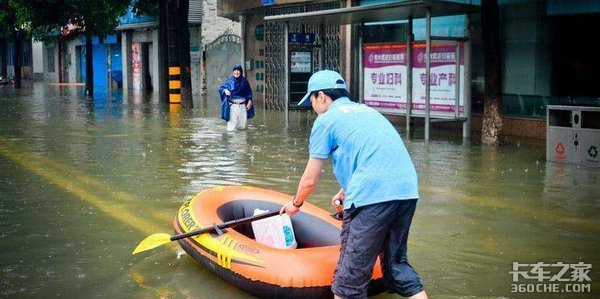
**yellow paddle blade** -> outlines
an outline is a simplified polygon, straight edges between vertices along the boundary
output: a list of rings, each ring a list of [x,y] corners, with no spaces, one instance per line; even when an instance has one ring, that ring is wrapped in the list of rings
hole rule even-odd
[[[132,254],[136,254],[140,252],[146,251],[157,247],[170,242],[171,240],[170,241],[171,236],[169,234],[163,233],[158,233],[151,235],[146,238],[136,247],[132,253]]]

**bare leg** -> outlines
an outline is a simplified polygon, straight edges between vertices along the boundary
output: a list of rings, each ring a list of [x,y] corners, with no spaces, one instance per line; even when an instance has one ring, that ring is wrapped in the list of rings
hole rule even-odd
[[[411,299],[428,299],[428,297],[425,291],[421,291],[421,292],[414,295],[408,298]]]

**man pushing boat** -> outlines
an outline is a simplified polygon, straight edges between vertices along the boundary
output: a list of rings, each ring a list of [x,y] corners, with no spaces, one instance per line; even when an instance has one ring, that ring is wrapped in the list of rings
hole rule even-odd
[[[388,120],[375,110],[365,105],[350,101],[345,80],[337,72],[325,70],[314,73],[309,80],[306,96],[297,105],[311,105],[318,116],[313,125],[309,142],[309,159],[294,198],[280,210],[292,216],[300,210],[304,202],[312,193],[318,182],[326,160],[331,156],[333,161],[333,171],[342,189],[332,198],[332,204],[339,200],[344,208],[341,236],[341,250],[331,289],[336,298],[366,298],[368,286],[377,257],[381,254],[381,261],[384,278],[388,290],[410,298],[427,298],[420,277],[407,260],[407,242],[409,230],[418,199],[418,183],[416,171],[402,139]]]

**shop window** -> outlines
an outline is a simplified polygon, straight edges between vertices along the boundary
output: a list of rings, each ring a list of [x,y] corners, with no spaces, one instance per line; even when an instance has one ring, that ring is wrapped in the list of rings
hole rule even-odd
[[[407,23],[397,23],[391,24],[378,24],[368,25],[364,27],[363,38],[363,43],[367,44],[374,43],[404,42],[407,38]]]

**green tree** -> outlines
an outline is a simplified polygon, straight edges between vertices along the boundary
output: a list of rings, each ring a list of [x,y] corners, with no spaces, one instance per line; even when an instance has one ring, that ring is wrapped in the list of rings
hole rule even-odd
[[[8,0],[18,2],[22,18],[27,18],[29,22],[29,26],[37,33],[44,37],[56,37],[57,29],[61,28],[69,23],[74,25],[75,30],[70,33],[72,37],[83,35],[86,37],[86,82],[85,87],[87,96],[93,96],[93,56],[91,39],[94,35],[103,37],[107,34],[112,32],[117,25],[117,18],[125,13],[127,8],[130,4],[130,0],[96,0],[92,1],[78,0]]]
[[[139,16],[145,15],[147,16],[158,17],[159,15],[159,0],[136,0],[132,1],[132,9],[135,14]]]
[[[12,40],[13,44],[13,60],[15,88],[21,88],[21,52],[22,38],[24,35],[23,28],[23,24],[18,15],[19,11],[15,8],[19,6],[12,0],[0,0],[0,39],[8,40]],[[6,65],[3,63],[1,74],[6,75]]]

